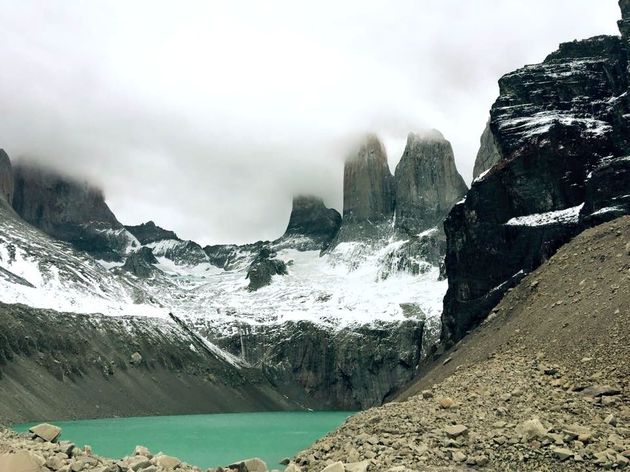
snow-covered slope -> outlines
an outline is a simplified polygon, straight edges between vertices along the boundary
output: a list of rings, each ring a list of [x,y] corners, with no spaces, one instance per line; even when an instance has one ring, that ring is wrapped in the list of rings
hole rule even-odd
[[[79,313],[100,313],[112,315],[167,317],[168,311],[149,295],[134,281],[123,275],[112,273],[86,254],[77,251],[67,244],[53,239],[42,232],[19,219],[12,211],[0,204],[0,301],[7,303],[20,303],[39,308],[46,308]]]
[[[244,325],[257,326],[281,325],[290,321],[309,321],[333,330],[364,325],[376,326],[381,322],[401,322],[409,318],[411,312],[403,307],[413,306],[413,317],[426,316],[428,326],[436,334],[446,282],[438,281],[439,269],[425,262],[418,260],[416,274],[400,269],[399,252],[405,241],[392,239],[375,244],[346,241],[321,257],[319,251],[299,251],[300,241],[279,240],[275,247],[276,257],[287,262],[289,275],[275,276],[272,284],[253,292],[247,290],[246,262],[231,270],[220,269],[212,265],[202,249],[193,242],[174,240],[164,240],[147,244],[158,260],[153,276],[147,279],[139,278],[122,270],[118,264],[96,260],[48,236],[12,215],[9,210],[3,210],[0,226],[0,301],[81,313],[165,317],[171,312],[192,325],[203,325],[216,337],[230,335]],[[243,262],[254,257],[248,257],[244,250]]]
[[[405,272],[396,272],[385,278],[382,271],[391,265],[390,257],[405,241],[392,241],[376,251],[366,243],[342,243],[331,252],[320,257],[319,251],[300,251],[288,248],[278,250],[276,257],[288,263],[288,276],[275,276],[272,284],[253,292],[247,291],[246,269],[222,270],[205,263],[197,265],[181,265],[164,256],[157,256],[161,273],[148,280],[137,280],[148,292],[187,320],[193,321],[200,318],[216,332],[228,334],[242,324],[257,325],[271,325],[303,320],[310,321],[335,329],[353,326],[406,320],[401,304],[416,304],[429,320],[438,320],[441,312],[441,300],[446,289],[446,282],[438,281],[439,269],[427,264],[423,273],[416,275]]]

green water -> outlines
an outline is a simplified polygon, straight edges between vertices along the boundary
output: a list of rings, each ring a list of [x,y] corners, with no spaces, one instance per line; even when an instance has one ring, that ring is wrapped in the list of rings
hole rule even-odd
[[[265,461],[270,469],[276,467],[282,458],[291,457],[337,427],[352,413],[345,412],[266,412],[262,413],[241,413],[152,417],[124,418],[55,422],[63,431],[61,439],[72,441],[79,446],[90,444],[97,455],[118,458],[131,454],[136,445],[145,445],[155,454],[161,450],[184,461],[204,468],[225,465],[240,459],[259,457]],[[14,426],[18,432],[25,432],[32,424]]]

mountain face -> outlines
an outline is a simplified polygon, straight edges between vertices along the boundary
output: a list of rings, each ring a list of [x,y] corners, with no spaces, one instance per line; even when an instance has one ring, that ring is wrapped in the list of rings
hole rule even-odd
[[[624,16],[620,24],[624,37],[603,36],[563,44],[542,63],[528,66],[506,75],[499,80],[500,95],[491,110],[490,129],[501,159],[473,184],[464,201],[454,206],[445,223],[447,241],[446,268],[450,286],[444,301],[443,337],[451,342],[458,340],[484,317],[510,287],[552,255],[559,247],[589,225],[608,220],[628,212],[628,186],[630,143],[630,103],[628,63],[628,0],[619,2]]]
[[[11,163],[8,156],[4,150],[0,148],[0,200],[3,200],[10,205],[12,201],[14,186],[13,173]]]
[[[290,216],[288,225],[283,237],[287,238],[303,236],[312,240],[315,245],[322,249],[328,246],[339,230],[342,218],[340,214],[334,209],[326,207],[321,199],[313,196],[298,196],[293,199],[292,210]]]
[[[153,221],[149,221],[149,222],[133,226],[125,226],[126,229],[143,245],[163,240],[171,239],[174,240],[181,240],[173,231],[166,230],[156,225]]]
[[[490,122],[489,120],[480,139],[480,147],[476,157],[473,172],[473,178],[477,178],[486,171],[488,170],[501,160],[501,155],[497,146],[497,143],[490,127]]]
[[[343,205],[343,218],[341,228],[335,242],[350,241],[378,238],[381,232],[380,228],[390,224],[394,214],[395,196],[395,188],[394,179],[390,171],[384,146],[376,136],[370,134],[359,147],[355,153],[346,159],[344,170]]]
[[[121,256],[131,247],[137,247],[138,243],[118,221],[105,202],[101,191],[86,184],[32,164],[20,163],[14,167],[14,190],[12,204],[19,216],[29,223],[55,238],[68,242],[78,249],[88,252],[98,258],[106,260],[120,260]]]
[[[454,204],[462,198],[468,189],[463,179],[456,169],[452,147],[439,131],[433,131],[423,135],[411,133],[408,137],[406,147],[402,157],[396,168],[395,175],[396,196],[395,201],[395,227],[409,234],[417,234],[434,227],[439,227]]]
[[[276,240],[237,245],[200,246],[150,222],[124,228],[109,211],[101,193],[91,187],[41,169],[21,166],[13,199],[20,216],[7,206],[0,208],[0,302],[84,314],[88,323],[95,312],[106,316],[93,319],[96,324],[120,315],[130,322],[149,317],[166,337],[172,330],[172,320],[225,361],[256,375],[264,385],[274,385],[279,395],[310,408],[363,408],[382,403],[389,394],[413,378],[420,360],[426,355],[439,334],[439,316],[446,283],[439,276],[433,228],[412,240],[393,237],[393,207],[387,219],[374,223],[367,219],[360,224],[379,228],[374,239],[342,242],[322,253],[339,231],[341,216],[314,197],[296,197],[286,232]],[[102,238],[102,245],[89,244],[99,234],[124,236],[123,244],[112,244],[113,239]],[[383,167],[391,180],[382,152],[379,159],[365,158]],[[62,316],[48,310],[41,316]],[[393,200],[393,186],[389,183],[389,198]],[[378,231],[386,226],[388,238]],[[115,339],[113,345],[122,346],[123,340]]]

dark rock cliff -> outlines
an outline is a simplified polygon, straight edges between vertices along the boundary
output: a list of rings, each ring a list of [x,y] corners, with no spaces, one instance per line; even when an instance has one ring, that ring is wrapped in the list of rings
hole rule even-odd
[[[255,291],[267,285],[271,284],[273,275],[288,275],[286,263],[282,260],[275,258],[276,254],[269,249],[264,247],[250,265],[247,271],[246,278],[249,279],[248,291]]]
[[[610,217],[628,209],[617,202],[627,201],[629,159],[619,159],[630,154],[630,106],[627,38],[602,36],[563,44],[540,64],[527,66],[505,76],[499,81],[500,95],[491,110],[490,128],[502,158],[483,178],[474,182],[464,202],[455,206],[445,222],[447,241],[446,270],[450,281],[444,303],[443,338],[449,342],[457,341],[471,328],[483,319],[506,291],[589,224],[600,222],[608,212]],[[620,24],[627,34],[628,0],[622,0],[624,19]],[[616,211],[601,211],[609,207],[617,207]],[[594,219],[589,212],[598,212]]]
[[[293,199],[292,209],[287,228],[283,236],[285,238],[304,236],[313,241],[313,249],[322,249],[328,246],[339,230],[341,223],[341,215],[335,209],[327,208],[321,199],[313,196],[298,196]]]
[[[80,182],[33,164],[21,163],[14,166],[14,192],[12,202],[14,210],[26,221],[53,237],[70,243],[78,249],[85,251],[98,258],[109,260],[120,260],[120,256],[131,242],[128,234],[106,204],[101,191],[85,183]]]
[[[424,323],[416,318],[400,323],[391,323],[376,327],[365,326],[333,330],[305,321],[287,323],[281,327],[261,327],[219,341],[223,347],[242,357],[252,364],[261,367],[266,378],[281,391],[296,399],[305,405],[316,405],[320,409],[362,409],[382,404],[392,394],[412,379],[416,373],[421,357]]]
[[[456,169],[452,147],[439,131],[434,130],[422,135],[413,133],[409,134],[403,155],[395,170],[395,200],[396,214],[395,227],[411,235],[417,234],[441,224],[453,205],[462,198],[468,189],[463,179]]]
[[[176,233],[172,231],[164,229],[156,225],[153,221],[146,222],[139,225],[127,226],[124,227],[143,245],[163,240],[171,239],[176,240],[180,240]]]
[[[14,186],[13,172],[10,160],[4,149],[0,149],[0,200],[4,200],[6,203],[11,204],[13,196]]]

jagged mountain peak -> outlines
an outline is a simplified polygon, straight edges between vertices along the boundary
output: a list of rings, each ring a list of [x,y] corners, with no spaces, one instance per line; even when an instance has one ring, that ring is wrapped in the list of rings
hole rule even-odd
[[[457,341],[469,330],[485,318],[504,293],[553,254],[559,247],[591,224],[597,224],[627,213],[630,209],[627,181],[630,174],[630,160],[624,157],[630,154],[630,77],[628,49],[626,43],[630,2],[620,1],[623,17],[620,27],[625,36],[597,36],[589,39],[564,43],[541,63],[529,65],[503,76],[499,81],[500,93],[490,112],[490,129],[501,157],[490,173],[478,177],[463,202],[453,208],[444,225],[447,236],[446,270],[450,288],[444,300],[443,337],[449,342]]]
[[[332,208],[327,208],[322,199],[318,197],[310,195],[298,195],[293,198],[292,209],[288,225],[282,238],[299,237],[305,237],[313,242],[316,249],[321,249],[327,246],[330,241],[335,237],[340,227],[342,218],[339,212]]]
[[[439,131],[433,130],[427,133],[410,133],[403,155],[396,168],[395,174],[396,200],[396,227],[405,231],[410,234],[416,234],[439,225],[453,205],[463,197],[467,190],[467,186],[456,168],[452,146]]]
[[[435,129],[429,129],[423,131],[409,132],[407,138],[407,147],[411,146],[416,142],[439,141],[446,141],[445,137],[439,130]]]
[[[388,166],[387,155],[383,145],[376,135],[369,134],[354,153],[346,159],[344,170],[344,198],[343,213],[344,223],[369,221],[374,223],[390,219],[393,215],[394,205],[394,188],[393,177]]]
[[[125,227],[131,234],[137,238],[139,242],[143,245],[158,241],[171,239],[176,240],[180,240],[176,233],[170,230],[167,230],[157,225],[151,220],[147,222],[137,225],[127,225]]]
[[[32,161],[20,161],[13,166],[14,188],[12,203],[13,208],[21,218],[55,238],[71,243],[76,248],[87,252],[98,258],[106,260],[118,260],[133,247],[138,247],[138,242],[125,229],[105,202],[102,190],[85,181],[63,174],[56,170]]]

